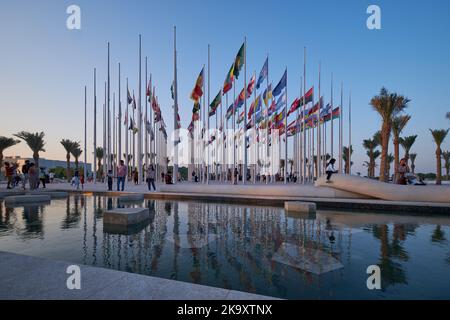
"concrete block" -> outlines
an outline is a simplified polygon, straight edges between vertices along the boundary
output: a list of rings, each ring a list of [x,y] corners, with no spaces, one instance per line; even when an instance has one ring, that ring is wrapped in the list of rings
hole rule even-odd
[[[12,204],[32,203],[45,202],[50,202],[51,198],[49,195],[24,195],[20,196],[9,196],[4,198],[5,205]]]
[[[69,194],[68,192],[60,191],[35,191],[31,192],[28,192],[27,195],[46,195],[50,196],[51,199],[57,199],[66,198],[70,195]]]
[[[288,201],[286,202],[285,203],[285,210],[287,211],[305,213],[315,213],[316,211],[316,204],[311,202],[302,202],[292,201]]]
[[[119,201],[123,202],[138,201],[143,201],[144,199],[144,195],[142,194],[124,194],[119,196]]]
[[[103,221],[104,225],[131,225],[138,224],[145,221],[149,218],[149,210],[146,208],[118,208],[112,210],[106,211],[103,215]]]

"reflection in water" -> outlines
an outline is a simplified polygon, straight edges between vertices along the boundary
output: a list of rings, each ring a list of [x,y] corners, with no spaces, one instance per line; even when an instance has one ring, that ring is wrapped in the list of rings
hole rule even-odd
[[[450,277],[448,269],[439,269],[443,260],[447,268],[450,263],[446,233],[449,229],[450,219],[436,223],[419,224],[412,219],[406,222],[395,215],[380,221],[380,215],[324,212],[313,215],[286,213],[282,208],[246,206],[212,203],[147,200],[140,203],[120,204],[116,198],[95,196],[75,195],[63,200],[54,200],[50,206],[34,205],[16,208],[7,208],[0,202],[0,249],[54,257],[63,260],[208,285],[287,298],[377,298],[389,296],[398,297],[409,294],[407,286],[417,280],[414,270],[419,270],[421,261],[416,254],[429,254],[437,276]],[[149,212],[149,219],[146,224],[125,233],[103,228],[103,212],[118,206],[147,207]],[[378,264],[382,272],[382,296],[366,289],[366,267],[372,264]],[[423,283],[430,283],[431,289],[442,284],[432,278]],[[450,298],[449,288],[440,288],[444,297]],[[430,239],[419,244],[408,245],[416,239]],[[280,248],[289,248],[289,256],[284,255]],[[337,262],[341,267],[327,265],[330,261]]]

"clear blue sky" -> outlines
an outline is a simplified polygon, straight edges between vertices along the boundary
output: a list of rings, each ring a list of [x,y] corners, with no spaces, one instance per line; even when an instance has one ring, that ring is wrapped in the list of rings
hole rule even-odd
[[[129,76],[130,87],[137,90],[138,71],[138,33],[143,36],[143,55],[149,56],[149,64],[167,125],[173,124],[170,91],[173,73],[172,58],[173,25],[177,26],[178,34],[179,102],[183,128],[189,124],[192,107],[189,95],[201,66],[206,63],[208,42],[212,53],[211,96],[215,95],[222,84],[231,63],[245,36],[248,41],[247,73],[259,72],[266,55],[270,54],[270,78],[274,83],[278,81],[287,65],[289,103],[298,95],[303,64],[303,46],[308,48],[307,86],[318,85],[318,64],[322,62],[322,91],[328,103],[330,96],[330,73],[334,73],[336,83],[343,81],[347,105],[348,89],[352,89],[354,158],[356,171],[366,172],[361,166],[366,157],[361,145],[363,139],[371,136],[380,126],[379,116],[369,106],[370,99],[382,86],[407,96],[412,100],[408,112],[413,116],[403,135],[419,134],[418,140],[412,150],[419,154],[417,164],[419,171],[435,171],[434,145],[428,128],[448,128],[450,123],[445,119],[445,113],[450,110],[450,1],[436,0],[430,2],[401,0],[377,1],[352,0],[344,1],[180,1],[80,1],[43,0],[39,1],[3,1],[0,5],[0,33],[1,53],[0,57],[1,135],[9,136],[20,130],[45,131],[47,140],[46,151],[41,157],[64,159],[64,151],[59,142],[61,138],[83,140],[83,86],[88,84],[89,120],[92,124],[92,75],[94,66],[98,71],[98,89],[99,110],[103,97],[102,89],[106,74],[106,42],[111,41],[112,91],[117,91],[117,63],[121,61],[123,81]],[[72,4],[80,5],[82,14],[82,29],[77,31],[66,30],[66,7]],[[366,10],[369,4],[379,4],[382,14],[382,30],[373,31],[366,29]],[[31,151],[23,143],[6,151],[7,155],[31,156]],[[450,136],[442,148],[450,150]],[[335,102],[339,97],[335,89]]]

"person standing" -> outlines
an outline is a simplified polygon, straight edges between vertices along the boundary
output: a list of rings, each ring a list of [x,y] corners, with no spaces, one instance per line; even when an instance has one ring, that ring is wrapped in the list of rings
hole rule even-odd
[[[113,179],[113,173],[111,169],[109,169],[107,175],[108,191],[112,191]]]
[[[148,186],[148,190],[151,191],[151,187],[152,185],[155,192],[156,190],[155,183],[155,179],[156,175],[155,170],[153,166],[154,165],[150,165],[150,166],[147,171],[147,175],[146,179]]]
[[[76,169],[74,172],[74,183],[76,187],[77,191],[79,188],[80,182],[79,171]]]
[[[12,189],[12,183],[13,169],[9,162],[6,162],[4,163],[5,175],[7,179],[7,189]]]
[[[39,176],[39,180],[42,184],[44,189],[46,188],[46,180],[44,168],[40,168]]]
[[[138,185],[138,171],[136,167],[133,174],[133,178],[135,185]]]
[[[124,191],[124,188],[125,180],[127,176],[127,168],[124,164],[124,162],[125,161],[121,160],[120,161],[117,172],[117,191]]]
[[[28,160],[27,159],[22,167],[22,172],[23,176],[22,185],[23,189],[26,190],[26,184],[28,180],[29,182],[29,177],[28,170],[29,172],[30,161]]]
[[[401,159],[396,173],[395,176],[395,183],[398,184],[403,185],[407,185],[407,183],[406,174],[409,173],[409,168],[407,164],[407,160],[408,159],[404,158],[402,159]]]
[[[30,163],[28,167],[28,176],[30,188],[30,190],[34,190],[37,188],[38,174],[34,163]]]
[[[54,181],[54,172],[50,172],[49,175],[50,183],[53,183]]]

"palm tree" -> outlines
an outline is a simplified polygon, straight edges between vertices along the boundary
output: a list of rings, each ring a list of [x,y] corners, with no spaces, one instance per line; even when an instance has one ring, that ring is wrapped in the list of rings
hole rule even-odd
[[[380,91],[379,95],[372,98],[370,102],[374,110],[378,112],[382,119],[382,125],[380,134],[381,140],[381,146],[382,150],[381,154],[380,175],[380,181],[387,181],[386,173],[388,150],[389,143],[392,126],[393,117],[406,108],[410,100],[404,96],[394,93],[390,93],[384,86]]]
[[[392,162],[396,159],[395,158],[390,152],[388,156],[387,160],[388,158],[387,172],[387,176],[390,177],[390,170]]]
[[[348,147],[344,146],[343,149],[342,159],[343,159],[345,167],[345,173],[348,174],[350,173],[350,166],[353,165],[353,162],[349,163],[349,151]],[[350,148],[350,155],[353,154],[353,149],[351,145]]]
[[[450,112],[448,112],[447,111],[446,118],[450,120]]]
[[[449,176],[450,170],[450,151],[443,151],[442,153],[442,157],[444,160],[444,166],[446,170],[446,180],[450,180],[450,174]]]
[[[79,157],[81,156],[82,152],[83,152],[81,148],[77,147],[71,151],[72,154],[75,159],[75,167],[77,171],[79,168]]]
[[[436,150],[437,170],[436,179],[436,184],[440,186],[442,178],[441,157],[442,155],[441,146],[450,129],[444,130],[446,129],[438,129],[434,130],[430,129],[430,131],[432,135],[437,147]]]
[[[410,152],[412,146],[415,142],[417,138],[417,135],[412,135],[414,136],[408,136],[401,138],[399,138],[399,142],[403,148],[405,152],[405,156],[404,156],[408,161],[410,157],[409,151]]]
[[[39,168],[39,152],[45,152],[44,148],[45,144],[44,138],[45,136],[44,132],[40,132],[32,133],[24,131],[23,131],[13,135],[25,141],[33,153],[33,157],[35,164],[36,167]]]
[[[399,153],[400,135],[406,125],[410,119],[411,117],[408,115],[400,115],[402,116],[397,116],[393,117],[392,122],[393,146],[394,144],[394,172],[395,174],[398,170],[399,163],[400,159]]]
[[[15,139],[2,136],[0,136],[0,169],[3,165],[3,158],[4,158],[3,154],[4,150],[13,146],[21,142],[19,141],[21,140],[15,140]]]
[[[364,140],[363,141],[363,146],[367,151],[367,156],[369,157],[368,168],[368,177],[374,177],[375,159],[374,154],[378,145],[377,141],[374,139],[366,139]]]
[[[66,176],[68,181],[70,181],[71,177],[70,166],[70,158],[71,154],[75,149],[80,147],[79,142],[72,141],[68,139],[62,139],[60,142],[66,151]]]
[[[104,156],[104,151],[102,147],[97,147],[95,151],[96,155],[97,160],[98,158],[98,162],[97,164],[98,168],[97,170],[99,174],[98,175],[99,179],[100,177],[100,180],[103,175],[103,171],[102,160]]]
[[[412,153],[409,155],[411,162],[411,170],[414,175],[415,172],[415,162],[417,155],[416,153]]]

